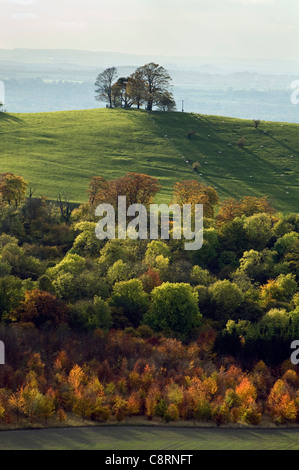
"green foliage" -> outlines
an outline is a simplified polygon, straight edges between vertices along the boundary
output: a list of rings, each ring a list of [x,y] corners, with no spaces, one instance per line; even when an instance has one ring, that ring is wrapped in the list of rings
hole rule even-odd
[[[222,250],[234,252],[240,258],[245,250],[246,251],[249,247],[248,234],[244,228],[245,220],[241,218],[237,217],[236,218],[220,226],[218,231],[219,237],[219,241],[221,245]]]
[[[149,310],[144,317],[144,322],[156,331],[161,331],[167,334],[173,334],[186,339],[193,329],[200,326],[201,322],[201,315],[198,306],[198,297],[196,292],[194,292],[189,284],[181,283],[172,283],[166,282],[154,289],[151,294],[151,305]]]
[[[19,246],[14,242],[10,243],[6,243],[1,252],[1,260],[2,264],[11,274],[19,277],[23,279],[30,278],[37,279],[41,275],[42,275],[45,269],[45,264],[36,258],[27,254],[24,248]]]
[[[209,291],[211,298],[212,302],[214,302],[218,309],[222,310],[226,313],[231,314],[242,304],[243,300],[243,295],[240,288],[236,284],[231,282],[228,280],[219,280],[210,286]]]
[[[201,355],[211,354],[211,344],[215,341],[214,352],[218,354],[232,354],[245,360],[245,350],[249,361],[257,354],[272,361],[278,344],[282,351],[280,357],[285,357],[287,343],[297,335],[299,260],[299,220],[296,214],[285,216],[273,212],[266,198],[248,197],[243,200],[230,200],[220,207],[221,217],[212,215],[204,220],[204,241],[202,249],[192,252],[185,251],[182,240],[98,240],[95,234],[95,216],[86,209],[86,204],[73,211],[67,221],[53,203],[47,203],[44,198],[33,199],[32,194],[17,208],[4,206],[0,220],[0,311],[4,322],[29,322],[43,327],[45,322],[59,323],[59,315],[53,318],[49,312],[43,313],[42,298],[55,309],[61,300],[70,308],[69,329],[104,334],[104,330],[125,329],[127,334],[150,342],[159,342],[162,334],[189,342],[196,339],[200,345],[205,341]],[[189,183],[185,181],[183,197],[188,198]],[[29,292],[38,290],[42,293],[37,300]],[[130,406],[138,408],[134,397]],[[103,181],[101,177],[94,177],[93,182]],[[219,407],[220,419],[225,410]],[[202,197],[195,192],[194,198]],[[211,194],[217,194],[211,187]]]
[[[274,260],[275,252],[271,251],[267,249],[262,250],[264,251],[259,252],[255,250],[252,250],[244,252],[243,256],[240,260],[240,267],[238,271],[239,273],[244,274],[251,280],[261,283],[272,277],[274,269]]]
[[[85,256],[98,257],[100,253],[101,248],[103,247],[104,243],[96,237],[95,232],[96,222],[89,222],[81,222],[76,224],[74,228],[75,230],[80,232],[75,239],[72,247],[70,253],[79,255],[84,257]]]
[[[114,264],[113,265],[109,267],[107,273],[107,277],[112,284],[116,282],[123,281],[129,278],[130,276],[130,268],[128,264],[124,263],[122,259],[121,259],[117,261],[116,260]]]
[[[117,261],[122,260],[125,264],[131,261],[132,257],[137,258],[139,249],[138,245],[135,240],[128,239],[124,240],[112,239],[107,241],[101,251],[98,259],[98,263],[100,268],[102,272],[106,274],[108,269]]]
[[[205,268],[212,269],[215,267],[218,254],[220,246],[219,241],[218,233],[216,228],[212,227],[213,228],[204,229],[203,238],[203,245],[201,249],[196,251],[192,251],[191,258],[192,256],[193,263],[201,266]]]
[[[153,267],[158,267],[156,266],[157,262],[159,265],[159,260],[166,259],[170,257],[171,252],[169,246],[164,241],[158,240],[152,240],[152,241],[148,243],[147,248],[145,254],[145,262],[148,266]],[[157,261],[157,257],[159,257],[158,259]]]
[[[291,251],[295,244],[297,240],[298,242],[299,236],[298,232],[291,231],[287,233],[286,233],[276,241],[273,247],[273,250],[276,251],[279,256],[280,257],[284,256],[287,252]]]
[[[271,238],[273,234],[272,225],[272,218],[268,214],[264,214],[256,214],[250,217],[246,218],[244,225],[244,229],[247,235],[250,244],[252,249],[256,249],[259,250],[264,248],[267,244]]]
[[[5,276],[0,278],[0,315],[3,316],[3,314],[8,313],[16,307],[23,298],[25,290],[24,285],[21,279],[13,276]]]
[[[208,270],[204,269],[199,266],[195,265],[192,269],[191,274],[191,280],[192,284],[196,284],[204,286],[208,286],[213,282],[213,278],[209,272]]]
[[[93,300],[80,300],[78,301],[70,307],[70,325],[74,328],[80,330],[92,330],[98,329],[109,330],[112,324],[110,309],[108,303],[99,297],[96,296]]]
[[[291,297],[296,293],[298,289],[298,285],[295,279],[295,275],[293,275],[290,273],[285,275],[281,274],[277,279],[277,284],[280,292],[281,298],[282,300],[286,301],[290,301]]]
[[[53,279],[63,273],[68,273],[73,275],[77,275],[85,269],[86,265],[86,260],[82,257],[77,254],[68,253],[55,267],[49,268],[48,272],[49,276]]]
[[[147,310],[149,305],[149,299],[147,294],[143,289],[142,282],[138,279],[132,279],[130,280],[117,282],[114,286],[112,291],[110,304],[114,307],[121,308],[124,315],[132,326],[137,327],[142,320],[144,314]]]

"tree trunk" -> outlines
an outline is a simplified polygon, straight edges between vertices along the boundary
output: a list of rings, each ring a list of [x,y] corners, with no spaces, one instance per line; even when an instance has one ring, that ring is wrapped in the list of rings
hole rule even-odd
[[[147,109],[148,111],[152,111],[153,104],[152,100],[149,100],[147,105]]]

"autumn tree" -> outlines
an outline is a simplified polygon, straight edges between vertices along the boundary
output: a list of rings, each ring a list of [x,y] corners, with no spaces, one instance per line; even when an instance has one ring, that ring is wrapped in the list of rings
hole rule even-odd
[[[154,197],[157,193],[161,187],[157,179],[147,175],[135,173],[132,172],[119,179],[119,183],[118,194],[126,196],[127,200],[127,205],[131,205],[137,203],[147,206],[152,202]]]
[[[217,221],[219,224],[228,222],[233,220],[237,217],[239,217],[242,215],[242,211],[240,201],[239,201],[234,198],[230,198],[221,202],[219,206],[219,211],[217,215]]]
[[[269,279],[267,283],[261,286],[261,296],[264,305],[268,308],[277,304],[277,302],[286,302],[290,301],[292,297],[297,291],[298,285],[295,279],[295,276],[290,273],[286,275],[282,274],[275,279]]]
[[[19,421],[19,416],[24,412],[25,406],[25,399],[23,395],[24,389],[23,387],[20,387],[16,392],[11,394],[9,398],[9,403],[13,410],[16,414],[17,418],[17,421]]]
[[[140,109],[140,107],[144,102],[146,98],[146,95],[145,82],[143,78],[143,75],[141,70],[136,70],[135,72],[128,77],[128,80],[126,90],[127,94],[133,102],[135,106],[136,104],[137,109]]]
[[[48,420],[48,419],[52,417],[55,413],[55,409],[54,400],[50,393],[45,394],[37,393],[35,397],[33,407],[34,405],[34,412],[37,418],[38,417],[43,418],[45,422],[46,425]]]
[[[241,212],[247,217],[253,216],[254,214],[263,213],[270,214],[270,215],[274,213],[274,210],[270,202],[268,197],[265,196],[261,197],[246,196],[240,201],[241,207]]]
[[[132,91],[128,85],[129,81],[129,78],[124,77],[120,77],[117,81],[112,87],[112,101],[115,108],[119,107],[126,108],[130,108],[134,103],[134,96],[131,96],[130,91]]]
[[[175,184],[174,189],[174,201],[181,205],[186,204],[190,204],[194,207],[195,204],[202,204],[204,216],[209,218],[214,216],[214,207],[219,203],[219,198],[216,190],[213,188],[195,180],[184,180]]]
[[[296,405],[289,386],[284,379],[278,379],[273,386],[270,392],[268,399],[268,407],[273,420],[279,424],[283,424],[289,421],[294,421],[296,417],[297,413]]]
[[[127,209],[130,205],[138,203],[147,206],[151,203],[154,197],[161,187],[157,179],[148,175],[131,172],[122,177],[108,181],[101,177],[93,177],[90,182],[88,191],[89,195],[89,205],[98,205],[103,203],[110,204],[117,209],[118,200],[118,196],[126,196]]]
[[[41,291],[37,289],[25,291],[25,298],[13,312],[12,315],[20,322],[32,322],[38,327],[49,325],[56,326],[67,323],[68,315],[68,308],[66,304],[50,293]]]
[[[6,173],[1,175],[0,176],[0,192],[1,198],[4,203],[9,205],[13,204],[17,207],[25,198],[27,186],[28,183],[25,181],[23,177],[15,175],[11,173]]]
[[[223,201],[219,204],[219,211],[217,217],[217,222],[220,224],[225,223],[243,215],[249,217],[259,213],[272,214],[275,212],[268,198],[264,197],[259,198],[257,197],[247,196],[242,199],[238,200],[234,198],[230,198]]]
[[[138,68],[136,72],[141,78],[145,86],[145,99],[147,102],[147,110],[152,111],[153,107],[161,102],[162,96],[166,97],[166,95],[172,99],[172,95],[169,90],[171,82],[171,78],[165,68],[153,62],[152,62]]]
[[[159,286],[163,282],[161,281],[159,273],[157,269],[153,269],[150,267],[147,272],[143,273],[140,278],[141,281],[143,285],[145,292],[150,293],[154,288]]]

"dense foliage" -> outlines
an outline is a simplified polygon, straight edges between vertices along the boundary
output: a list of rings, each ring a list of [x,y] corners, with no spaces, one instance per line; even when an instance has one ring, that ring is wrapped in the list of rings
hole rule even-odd
[[[131,174],[110,182],[100,178],[93,178],[88,189],[89,201],[73,210],[62,200],[57,205],[42,198],[25,197],[23,178],[3,175],[1,184],[0,249],[0,338],[6,347],[6,365],[0,366],[0,419],[9,424],[25,417],[31,421],[50,418],[55,415],[62,422],[70,412],[95,421],[121,420],[128,416],[144,416],[166,420],[211,420],[216,423],[237,422],[258,424],[265,415],[278,423],[299,420],[298,369],[290,363],[291,341],[299,338],[299,305],[298,282],[299,216],[295,214],[284,215],[276,213],[266,198],[247,197],[243,199],[220,202],[215,190],[197,182],[182,182],[174,187],[174,199],[179,203],[203,203],[205,208],[203,248],[197,251],[184,251],[182,240],[99,240],[95,234],[96,223],[95,208],[106,192],[113,204],[120,190],[131,201],[149,204],[159,189],[158,182],[144,175]]]

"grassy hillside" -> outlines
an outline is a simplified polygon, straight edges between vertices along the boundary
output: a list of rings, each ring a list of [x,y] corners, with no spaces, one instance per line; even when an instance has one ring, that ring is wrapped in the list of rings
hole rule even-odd
[[[276,208],[286,212],[297,211],[299,198],[298,163],[299,124],[264,122],[256,129],[251,121],[183,113],[165,113],[155,112],[149,115],[146,111],[95,109],[94,110],[12,115],[0,113],[0,137],[1,141],[0,172],[9,171],[25,177],[31,187],[35,189],[35,195],[44,194],[50,199],[56,199],[59,193],[74,202],[86,201],[86,190],[90,176],[101,175],[109,179],[131,171],[149,174],[158,178],[163,187],[157,201],[169,202],[174,182],[184,179],[196,178],[216,188],[221,198],[240,197],[247,195],[267,195],[271,197]],[[192,172],[192,163],[198,161],[201,165],[200,176]],[[236,143],[243,135],[246,139],[245,149],[239,149]],[[194,132],[190,139],[187,134]]]

